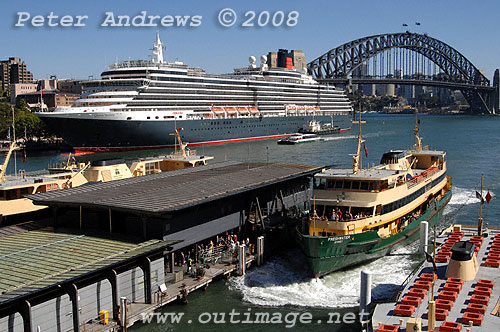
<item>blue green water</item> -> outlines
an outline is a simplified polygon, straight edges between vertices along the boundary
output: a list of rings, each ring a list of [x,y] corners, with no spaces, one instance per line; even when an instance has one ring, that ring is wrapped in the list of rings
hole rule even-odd
[[[168,305],[163,312],[185,313],[180,323],[142,324],[133,327],[133,331],[241,331],[259,331],[288,330],[285,315],[289,314],[288,321],[292,322],[296,314],[311,313],[313,323],[294,325],[301,331],[357,331],[360,327],[355,324],[336,323],[336,318],[328,324],[329,315],[337,313],[342,314],[355,312],[359,294],[359,274],[362,269],[373,273],[374,297],[383,297],[394,291],[396,285],[401,284],[419,259],[414,245],[398,250],[397,255],[389,256],[363,266],[331,274],[320,280],[312,280],[308,277],[305,264],[298,251],[286,252],[268,262],[264,266],[250,270],[244,277],[233,277],[228,281],[219,281],[210,285],[205,293],[200,291],[189,295],[189,305]],[[500,190],[500,165],[499,161],[500,143],[500,117],[462,116],[426,116],[421,117],[420,133],[424,144],[431,148],[447,151],[448,173],[453,179],[453,198],[446,208],[443,223],[476,223],[479,212],[479,200],[475,198],[475,191],[479,190],[481,174],[483,175],[485,192],[489,190],[493,197],[492,201],[484,206],[483,217],[491,226],[500,226],[500,204],[495,196]],[[275,140],[238,143],[198,148],[198,153],[215,156],[217,161],[231,160],[330,165],[337,167],[351,167],[350,153],[355,151],[357,128],[351,131],[333,137],[322,142],[289,146],[277,145]],[[369,158],[363,157],[363,165],[378,163],[382,153],[390,149],[405,149],[414,144],[413,128],[415,119],[410,115],[374,115],[366,117],[368,123],[362,127]],[[281,316],[282,324],[230,324],[228,313],[233,309],[243,318],[244,313],[265,312]],[[29,155],[25,164],[18,155],[18,167],[33,173],[45,168],[49,162],[60,161],[65,158],[55,155]],[[140,157],[168,154],[170,150],[156,151],[143,151],[89,155],[80,157],[81,161],[108,158],[124,158],[130,161]],[[225,323],[215,324],[212,318],[210,323],[200,323],[198,319],[208,319],[207,313],[226,313]]]

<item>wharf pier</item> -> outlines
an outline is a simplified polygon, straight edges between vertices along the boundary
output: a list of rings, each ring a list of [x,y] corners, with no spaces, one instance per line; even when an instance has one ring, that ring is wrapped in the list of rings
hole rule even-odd
[[[373,331],[385,332],[390,331],[438,331],[451,332],[498,331],[500,324],[500,229],[491,227],[482,234],[478,236],[478,227],[470,225],[453,225],[439,235],[436,242],[438,247],[436,251],[435,262],[437,270],[433,268],[432,262],[425,262],[411,274],[403,285],[395,303],[384,303],[376,305],[372,318],[372,325]],[[436,308],[434,314],[430,312],[432,307]],[[433,269],[435,277],[433,282]]]
[[[160,307],[177,300],[185,301],[189,293],[197,289],[206,288],[214,279],[226,277],[235,272],[242,274],[252,262],[262,263],[264,254],[263,242],[269,231],[278,229],[279,222],[308,202],[310,179],[322,167],[299,165],[226,162],[194,168],[186,169],[44,193],[30,196],[34,203],[49,206],[53,216],[44,223],[30,223],[0,228],[0,262],[2,269],[0,280],[0,330],[9,332],[54,331],[68,330],[79,331],[116,331],[125,329]],[[209,244],[227,236],[234,240],[230,248],[218,251]],[[183,261],[189,255],[195,259],[189,268]],[[108,324],[103,324],[106,311]]]

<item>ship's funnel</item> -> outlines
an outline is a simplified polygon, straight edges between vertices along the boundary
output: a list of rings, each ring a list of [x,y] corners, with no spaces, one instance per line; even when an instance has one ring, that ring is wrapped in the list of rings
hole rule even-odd
[[[478,270],[478,266],[477,257],[475,253],[474,254],[475,245],[468,241],[457,241],[453,246],[451,250],[452,254],[451,259],[448,265],[446,272],[446,278],[459,278],[465,281],[469,281],[474,279]]]

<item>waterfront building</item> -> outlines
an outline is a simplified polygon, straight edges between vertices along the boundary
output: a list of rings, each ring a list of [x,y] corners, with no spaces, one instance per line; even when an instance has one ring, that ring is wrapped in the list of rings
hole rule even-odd
[[[1,88],[5,91],[10,95],[10,90],[9,88],[10,84],[27,83],[33,83],[33,74],[27,70],[27,66],[25,62],[21,61],[21,59],[17,57],[11,57],[7,60],[0,61],[0,80]]]

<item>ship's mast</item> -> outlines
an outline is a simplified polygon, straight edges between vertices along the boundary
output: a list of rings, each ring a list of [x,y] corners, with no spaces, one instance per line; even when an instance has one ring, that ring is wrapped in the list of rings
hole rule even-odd
[[[163,54],[162,43],[159,36],[159,32],[157,32],[156,35],[156,40],[153,47],[152,52],[153,50],[152,59],[154,63],[156,63],[160,64],[164,62],[163,58]]]
[[[360,111],[359,126],[359,131],[357,147],[356,153],[353,157],[353,173],[356,174],[360,171],[359,170],[361,162],[361,144],[366,141],[362,139],[361,119],[361,113]]]
[[[414,131],[416,140],[415,146],[415,150],[418,152],[422,151],[422,148],[421,139],[419,136],[418,120],[417,111],[415,111],[415,127]]]
[[[1,169],[0,170],[0,182],[4,182],[6,181],[5,176],[6,170],[10,159],[12,154],[14,153],[15,169],[15,173],[17,177],[17,164],[14,151],[18,149],[16,143],[15,128],[14,107],[12,107],[12,118],[13,134],[13,138],[9,148],[9,150],[6,156]]]
[[[483,230],[483,223],[482,212],[483,200],[484,202],[483,195],[483,176],[481,176],[481,182],[480,197],[481,195],[480,202],[480,214],[478,220],[478,236],[482,236]]]

